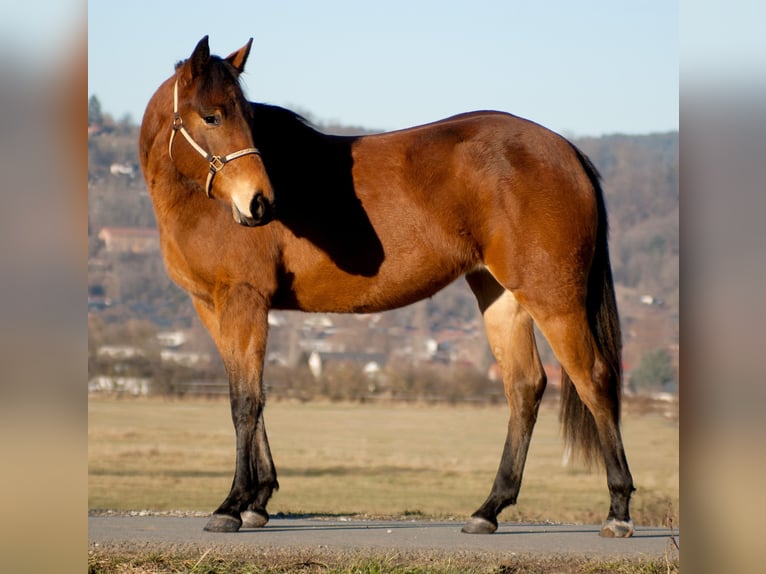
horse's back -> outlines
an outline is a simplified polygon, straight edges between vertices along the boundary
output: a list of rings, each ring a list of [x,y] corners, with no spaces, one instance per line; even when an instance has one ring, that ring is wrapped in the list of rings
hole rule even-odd
[[[574,188],[590,196],[592,189],[575,148],[567,139],[540,125],[509,113],[493,111],[474,111],[453,116],[440,121],[403,130],[359,138],[354,145],[354,177],[358,192],[363,195],[384,186],[397,191],[394,186],[399,186],[402,194],[416,195],[420,193],[425,200],[439,201],[447,199],[462,207],[461,201],[481,199],[485,203],[495,197],[508,197],[526,192],[534,195],[537,200],[559,199]]]
[[[462,114],[431,124],[360,139],[354,146],[354,178],[359,196],[380,228],[392,227],[383,234],[397,236],[409,221],[416,222],[421,237],[413,235],[414,244],[426,240],[443,242],[445,249],[467,253],[478,263],[504,268],[510,285],[521,283],[524,268],[556,260],[561,264],[563,255],[569,251],[572,267],[579,267],[592,249],[596,225],[596,193],[575,147],[563,137],[533,122],[502,112],[482,111]]]

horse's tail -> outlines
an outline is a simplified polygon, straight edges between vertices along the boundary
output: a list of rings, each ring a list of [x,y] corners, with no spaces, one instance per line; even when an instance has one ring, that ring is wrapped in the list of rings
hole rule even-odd
[[[610,397],[615,420],[619,422],[622,387],[622,341],[611,267],[608,250],[608,229],[606,209],[598,171],[588,158],[580,150],[573,146],[581,164],[590,179],[596,197],[598,218],[595,251],[588,279],[586,308],[589,325],[599,351],[606,363],[609,374],[607,391]],[[600,443],[594,418],[577,393],[569,376],[562,367],[560,420],[562,424],[567,451],[579,453],[587,463],[602,462]]]

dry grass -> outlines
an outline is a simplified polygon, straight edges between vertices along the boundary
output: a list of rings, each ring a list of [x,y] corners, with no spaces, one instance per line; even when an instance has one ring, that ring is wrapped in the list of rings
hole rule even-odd
[[[500,458],[507,419],[506,407],[270,403],[267,407],[266,420],[281,487],[268,508],[273,513],[394,516],[467,517],[487,496]],[[160,399],[116,400],[97,399],[89,401],[89,505],[91,509],[214,510],[229,490],[233,470],[234,436],[226,401],[183,401]],[[609,507],[605,476],[601,469],[590,473],[577,465],[562,467],[562,448],[555,404],[544,404],[535,430],[519,503],[504,512],[500,520],[600,523]],[[633,500],[634,521],[640,525],[662,526],[669,512],[678,527],[678,421],[654,412],[632,412],[628,407],[623,424],[624,439],[637,490]]]
[[[581,557],[541,557],[521,556],[501,558],[478,555],[456,557],[439,556],[422,553],[415,555],[390,554],[371,557],[358,555],[328,556],[317,556],[313,553],[302,555],[293,551],[280,555],[265,556],[232,552],[205,552],[201,556],[179,553],[136,553],[122,554],[90,550],[88,560],[89,574],[156,574],[161,573],[270,574],[297,572],[304,574],[676,574],[680,571],[677,558],[669,561],[659,558],[626,558],[610,560]]]

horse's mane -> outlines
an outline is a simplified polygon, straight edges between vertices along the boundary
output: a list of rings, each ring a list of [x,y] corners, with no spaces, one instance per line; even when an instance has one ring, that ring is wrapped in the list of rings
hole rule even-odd
[[[258,135],[258,131],[264,131],[268,133],[270,138],[277,137],[281,139],[285,137],[306,136],[310,134],[318,136],[324,136],[311,122],[299,113],[289,109],[269,104],[250,102],[254,117],[254,135]]]
[[[299,163],[306,167],[310,165],[315,175],[331,166],[346,165],[347,161],[341,158],[350,156],[350,144],[355,138],[351,136],[339,136],[324,134],[316,128],[302,115],[292,110],[274,105],[251,102],[252,124],[252,133],[255,146],[261,150],[264,160],[270,163],[267,168],[278,169],[285,167],[291,178],[308,177],[308,173],[301,174],[295,171],[295,166]]]

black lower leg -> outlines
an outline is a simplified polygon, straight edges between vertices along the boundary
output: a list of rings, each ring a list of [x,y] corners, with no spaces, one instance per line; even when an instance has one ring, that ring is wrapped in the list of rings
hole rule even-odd
[[[241,514],[256,497],[259,491],[257,463],[255,452],[257,442],[255,437],[256,423],[262,408],[248,393],[232,393],[231,406],[236,435],[236,464],[234,477],[229,494],[210,519],[205,529],[215,531],[237,531],[242,523]]]
[[[520,488],[523,470],[529,443],[529,436],[523,436],[515,446],[513,438],[513,428],[509,425],[508,435],[505,443],[500,465],[489,496],[479,509],[473,513],[471,519],[463,528],[463,532],[484,534],[494,532],[498,525],[497,517],[507,506],[515,504]]]
[[[601,445],[604,455],[608,486],[611,502],[608,516],[600,532],[600,536],[611,537],[630,537],[633,533],[633,527],[630,516],[629,505],[631,496],[635,489],[633,484],[632,477],[626,459],[619,430],[615,422],[609,432],[600,434]]]
[[[496,525],[497,525],[497,516],[508,506],[516,503],[517,498],[520,487],[521,476],[514,472],[510,441],[507,441],[504,450],[499,469],[489,496],[482,506],[475,512],[473,516],[480,517]]]
[[[254,499],[248,506],[246,510],[241,515],[244,527],[257,528],[264,526],[270,520],[266,507],[274,491],[279,489],[276,471],[270,451],[262,411],[256,424],[254,448],[251,458],[257,462],[258,489]]]
[[[610,495],[610,506],[608,519],[614,519],[624,521],[630,521],[630,515],[629,507],[631,495],[635,490],[630,472],[626,463],[623,459],[623,464],[616,464],[612,461],[607,461],[607,475],[608,487]]]

